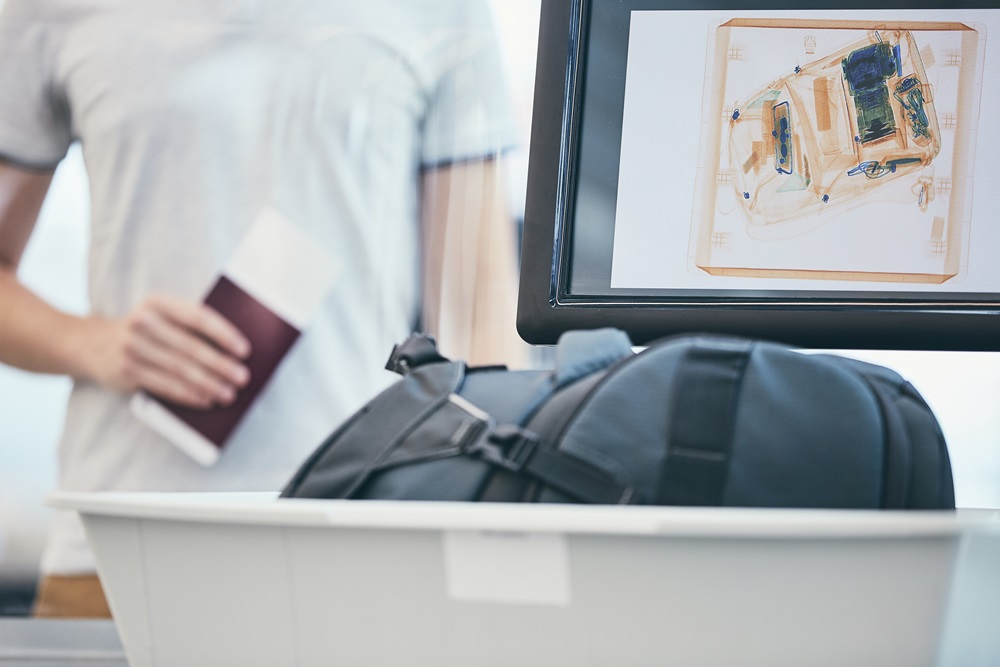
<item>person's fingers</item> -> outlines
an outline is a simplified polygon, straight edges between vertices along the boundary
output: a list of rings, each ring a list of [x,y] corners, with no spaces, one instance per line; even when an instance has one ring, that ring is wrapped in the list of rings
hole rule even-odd
[[[242,333],[230,322],[213,309],[203,304],[195,304],[165,295],[155,295],[146,299],[151,307],[177,324],[203,336],[225,351],[238,358],[245,358],[250,352],[250,343]]]
[[[235,358],[249,353],[249,343],[236,328],[215,311],[200,304],[192,304],[165,296],[150,296],[126,320],[124,342],[124,385],[143,389],[170,401],[191,407],[210,407],[213,403],[225,405],[235,400],[237,390],[249,381],[249,370]]]
[[[127,344],[126,354],[129,360],[129,372],[133,381],[150,391],[154,388],[144,385],[151,378],[158,378],[160,382],[168,382],[173,389],[193,392],[199,397],[224,405],[228,404],[235,400],[236,392],[235,385],[213,372],[193,358],[161,344],[152,337],[135,336]]]
[[[186,407],[206,409],[212,407],[214,403],[211,396],[202,389],[186,382],[182,378],[165,373],[151,366],[137,366],[132,372],[136,384],[149,393],[169,401]]]
[[[142,312],[135,318],[134,325],[136,335],[133,340],[148,339],[153,341],[175,359],[161,358],[155,363],[166,369],[179,371],[188,367],[187,361],[194,362],[234,387],[243,387],[249,379],[249,371],[245,366],[188,330],[179,326],[170,318],[165,316],[155,309],[149,309]]]

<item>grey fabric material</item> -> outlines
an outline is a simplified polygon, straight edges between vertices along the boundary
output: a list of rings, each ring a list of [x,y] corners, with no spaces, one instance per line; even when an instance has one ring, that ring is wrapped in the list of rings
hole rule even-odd
[[[53,84],[55,63],[53,56],[54,43],[60,36],[53,33],[49,24],[41,21],[21,3],[10,1],[4,12],[5,21],[0,26],[0,89],[2,96],[3,112],[0,116],[0,158],[17,165],[38,169],[53,169],[65,155],[73,139],[70,112],[63,87]]]
[[[528,371],[504,371],[504,384],[502,392],[497,390],[497,371],[468,372],[461,388],[461,395],[472,403],[488,411],[498,423],[522,424],[533,411],[550,398],[555,388],[554,378],[550,372]]]
[[[325,442],[312,455],[286,486],[284,493],[304,497],[320,497],[333,498],[346,497],[363,482],[368,474],[393,453],[394,447],[430,414],[447,400],[449,395],[459,387],[464,374],[464,367],[458,363],[444,363],[425,367],[411,374],[378,396],[346,422]]]
[[[746,372],[732,451],[729,482],[723,504],[763,506],[878,507],[882,474],[883,432],[877,410],[862,382],[842,366],[827,359],[816,359],[774,346],[759,346]]]

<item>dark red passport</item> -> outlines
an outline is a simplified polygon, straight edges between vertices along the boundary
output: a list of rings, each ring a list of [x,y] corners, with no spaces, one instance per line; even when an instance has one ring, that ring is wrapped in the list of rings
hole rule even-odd
[[[266,385],[281,361],[300,335],[300,331],[277,315],[228,278],[221,276],[204,301],[236,326],[250,341],[251,353],[243,362],[250,370],[250,380],[238,393],[233,403],[227,406],[217,406],[208,410],[187,408],[162,399],[141,394],[133,401],[132,410],[155,430],[205,465],[214,463],[224,445]]]

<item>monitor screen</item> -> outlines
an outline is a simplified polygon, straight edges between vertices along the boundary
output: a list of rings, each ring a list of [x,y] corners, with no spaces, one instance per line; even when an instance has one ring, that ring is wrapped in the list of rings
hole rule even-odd
[[[1000,349],[1000,222],[995,201],[1000,175],[1000,2],[817,2],[804,11],[793,1],[547,0],[543,3],[526,206],[518,327],[528,342],[550,343],[567,329],[615,326],[627,330],[637,344],[670,334],[705,331],[772,338],[803,346],[920,349]]]

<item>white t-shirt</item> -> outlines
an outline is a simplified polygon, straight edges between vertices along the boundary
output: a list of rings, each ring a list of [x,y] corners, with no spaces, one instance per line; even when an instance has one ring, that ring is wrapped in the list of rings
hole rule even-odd
[[[392,347],[413,329],[419,309],[418,183],[421,169],[494,155],[514,142],[517,132],[508,110],[501,58],[487,0],[7,0],[0,21],[0,159],[27,167],[53,168],[75,140],[80,141],[90,181],[92,230],[89,254],[89,297],[94,314],[121,317],[153,291],[200,300],[260,209],[271,205],[323,245],[342,266],[339,280],[230,441],[215,467],[201,467],[133,418],[127,397],[81,381],[73,389],[59,452],[61,490],[277,490],[334,427],[393,379],[382,367]],[[52,574],[92,571],[93,564],[76,517],[62,514],[56,520],[41,569]]]

